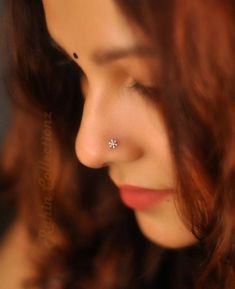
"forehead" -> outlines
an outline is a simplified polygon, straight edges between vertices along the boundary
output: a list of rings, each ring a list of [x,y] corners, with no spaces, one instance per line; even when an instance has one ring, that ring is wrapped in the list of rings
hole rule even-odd
[[[112,0],[61,0],[42,0],[43,4],[48,28],[49,32],[53,38],[69,51],[73,50],[81,53],[84,51],[90,51],[95,47],[123,46],[137,44],[144,40],[142,37],[136,30],[134,34],[133,28],[128,21],[120,11]]]

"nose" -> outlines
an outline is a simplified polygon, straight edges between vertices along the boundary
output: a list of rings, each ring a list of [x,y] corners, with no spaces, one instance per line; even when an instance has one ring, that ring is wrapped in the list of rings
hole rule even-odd
[[[83,111],[82,119],[76,140],[76,154],[78,158],[81,163],[88,167],[95,168],[99,168],[105,166],[115,157],[110,157],[116,152],[108,146],[109,139],[114,138],[110,131],[112,126],[110,117],[107,117],[107,114],[104,113],[95,102],[89,99],[90,100],[86,100]]]
[[[125,162],[130,161],[139,157],[141,153],[139,148],[131,141],[131,136],[128,132],[128,127],[124,131],[123,121],[123,117],[120,117],[119,112],[120,110],[113,104],[110,101],[106,103],[100,101],[96,101],[90,98],[85,101],[82,118],[76,139],[75,148],[77,157],[82,164],[91,168],[99,168],[120,162]]]

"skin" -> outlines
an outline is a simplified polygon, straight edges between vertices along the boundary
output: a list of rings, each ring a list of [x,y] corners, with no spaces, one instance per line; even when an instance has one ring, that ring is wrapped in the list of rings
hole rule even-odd
[[[182,248],[196,243],[196,239],[183,222],[177,209],[175,198],[176,178],[166,128],[159,109],[153,103],[148,96],[130,87],[135,80],[147,86],[157,86],[153,81],[153,74],[158,77],[160,86],[160,69],[159,62],[155,54],[151,52],[147,55],[130,55],[110,61],[105,58],[90,57],[95,53],[122,47],[126,48],[131,46],[142,45],[151,49],[149,40],[139,29],[133,30],[125,18],[111,0],[44,0],[43,3],[48,30],[51,36],[66,52],[72,59],[74,52],[78,55],[78,59],[74,59],[83,71],[83,76],[81,80],[81,84],[84,96],[84,107],[81,125],[77,135],[75,147],[77,156],[80,162],[89,167],[93,168],[108,167],[110,176],[116,185],[124,184],[153,189],[172,189],[173,193],[160,204],[153,204],[148,209],[134,210],[137,221],[144,235],[153,242],[161,246],[171,248]],[[108,149],[108,142],[111,137],[119,140],[119,146],[114,150]]]

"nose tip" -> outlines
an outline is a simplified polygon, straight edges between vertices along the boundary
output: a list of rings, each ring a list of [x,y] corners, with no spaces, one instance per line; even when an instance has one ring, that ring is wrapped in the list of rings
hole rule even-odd
[[[76,140],[75,149],[78,160],[84,165],[91,168],[99,168],[103,167],[107,164],[106,159],[106,155],[105,148],[106,150],[105,144],[99,143],[94,143],[90,141],[88,141],[84,142],[79,136]]]

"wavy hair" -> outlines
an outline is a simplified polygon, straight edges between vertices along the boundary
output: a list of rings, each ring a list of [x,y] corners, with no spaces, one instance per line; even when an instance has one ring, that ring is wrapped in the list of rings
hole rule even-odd
[[[25,285],[39,284],[41,288],[50,288],[50,282],[60,282],[63,288],[136,288],[148,288],[152,286],[162,249],[147,242],[140,232],[132,214],[121,205],[116,195],[110,192],[116,190],[107,178],[106,169],[92,170],[84,167],[77,161],[74,150],[74,142],[81,118],[83,103],[79,82],[81,72],[78,67],[50,37],[46,28],[45,17],[41,1],[17,0],[8,0],[5,4],[3,53],[5,57],[5,75],[9,94],[13,102],[11,125],[1,159],[1,171],[2,195],[9,195],[17,202],[18,215],[27,225],[32,239],[37,245],[37,251],[33,259],[37,266],[37,276]],[[166,124],[178,181],[177,199],[180,213],[186,225],[194,233],[204,250],[204,262],[197,280],[196,288],[230,289],[234,287],[235,239],[235,104],[235,2],[231,0],[220,1],[216,0],[114,0],[133,26],[142,29],[156,47],[160,56],[162,77],[161,92],[153,101],[161,110]]]

